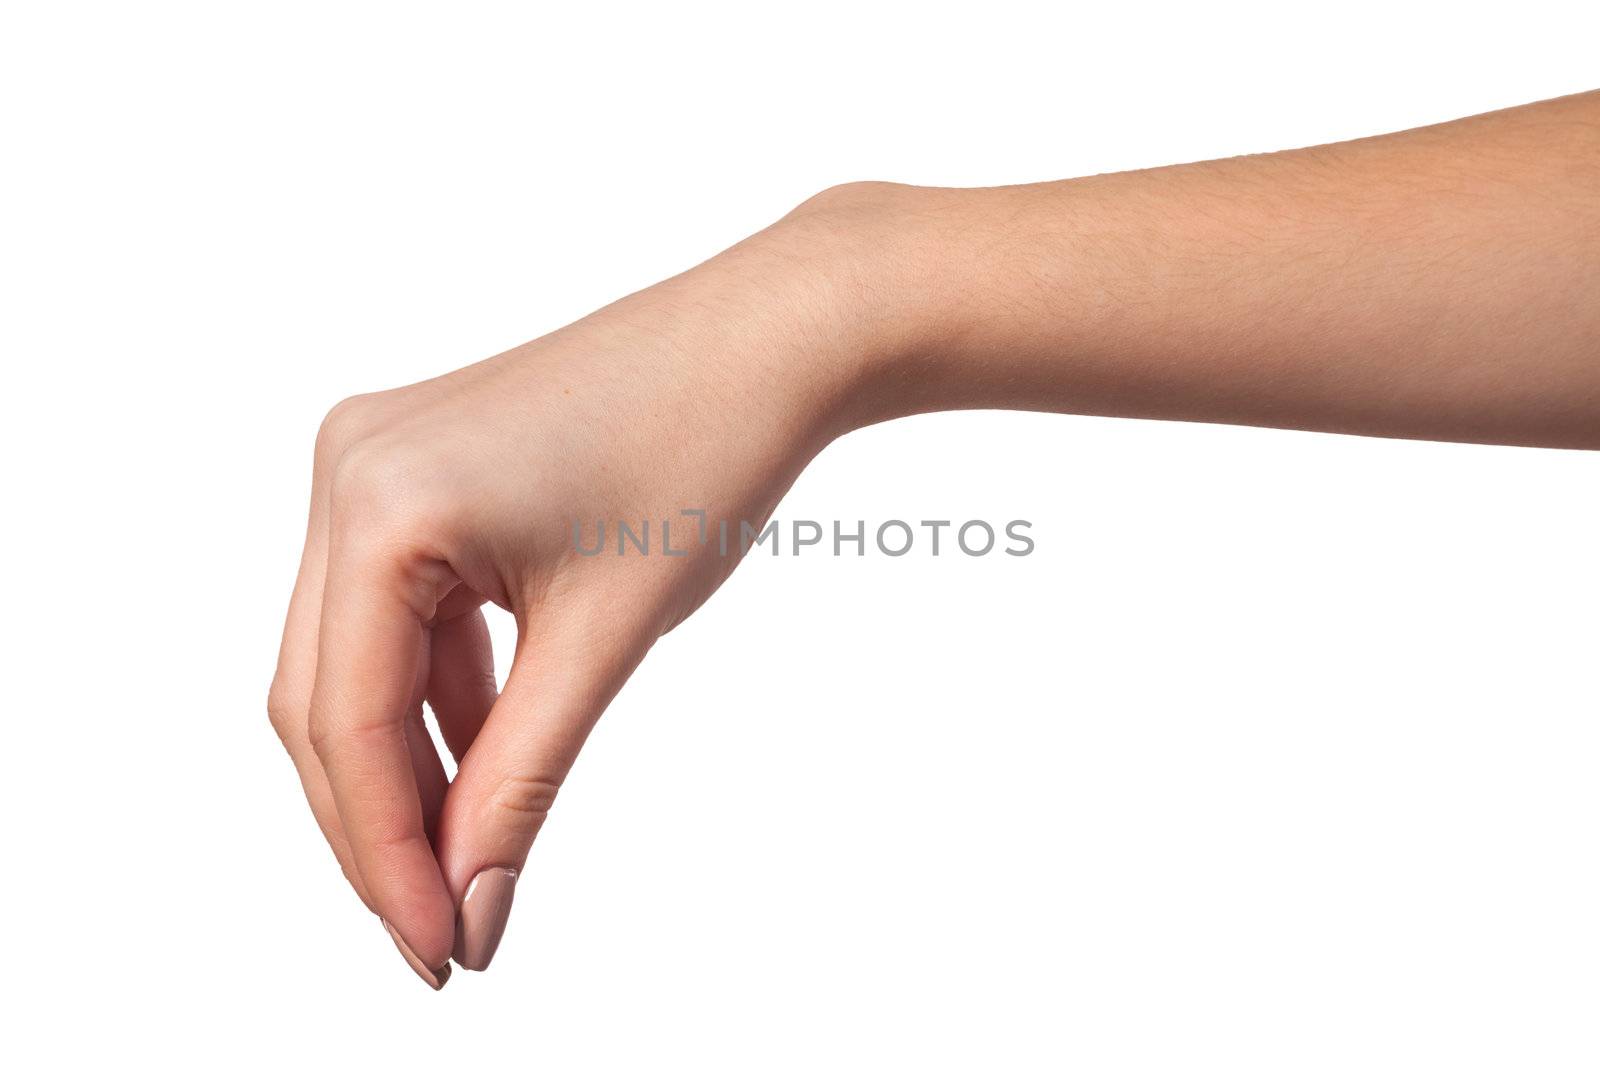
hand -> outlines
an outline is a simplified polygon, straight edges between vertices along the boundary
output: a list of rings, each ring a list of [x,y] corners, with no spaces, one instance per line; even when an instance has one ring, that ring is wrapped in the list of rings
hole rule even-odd
[[[795,475],[832,437],[864,423],[937,408],[989,407],[1244,423],[1356,433],[1586,448],[1600,447],[1599,242],[1600,93],[1590,93],[1394,135],[1321,148],[1040,185],[947,191],[869,184],[836,188],[715,259],[532,344],[430,382],[345,402],[329,416],[318,441],[307,542],[269,705],[316,814],[349,878],[429,984],[442,985],[451,951],[469,969],[486,966],[503,926],[516,873],[591,725],[654,639],[691,613],[729,573],[743,546],[690,537],[689,509],[759,528]],[[680,556],[576,552],[572,529],[651,521],[658,538],[672,521]],[[481,605],[488,601],[516,615],[520,640],[504,694],[495,694]],[[425,698],[461,767],[449,785],[419,719]]]
[[[655,639],[692,613],[730,573],[740,553],[722,550],[715,530],[702,542],[694,509],[760,527],[801,468],[837,429],[850,375],[818,354],[861,350],[847,306],[858,254],[841,255],[848,231],[823,200],[707,263],[528,345],[428,382],[344,401],[329,414],[317,439],[309,527],[269,702],[272,721],[294,762],[313,811],[351,885],[386,925],[410,963],[436,989],[448,978],[450,956],[471,970],[487,967],[503,928],[516,876],[588,731]],[[518,647],[503,694],[497,693],[483,606],[488,601],[514,614]],[[420,716],[426,699],[460,771],[449,783]],[[651,552],[617,554],[618,522],[650,525]],[[574,548],[574,525],[587,551],[604,530],[604,550],[587,556]],[[663,520],[669,524],[674,556],[662,554]]]

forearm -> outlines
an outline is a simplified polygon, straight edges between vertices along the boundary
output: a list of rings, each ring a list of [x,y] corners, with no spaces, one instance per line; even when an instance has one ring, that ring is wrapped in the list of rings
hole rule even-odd
[[[866,322],[843,370],[842,421],[854,425],[926,410],[989,407],[1265,425],[1349,433],[1573,447],[1600,447],[1600,93],[1591,93],[1408,132],[1303,150],[1038,185],[970,191],[867,185],[834,191],[807,208],[805,224],[847,234],[857,265],[836,271],[834,286]]]

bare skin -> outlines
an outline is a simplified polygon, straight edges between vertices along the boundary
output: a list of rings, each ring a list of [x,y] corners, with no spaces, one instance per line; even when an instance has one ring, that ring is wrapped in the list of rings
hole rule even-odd
[[[689,540],[684,558],[576,554],[570,539],[574,521],[676,515],[686,507],[760,524],[808,462],[834,438],[867,424],[925,411],[980,407],[1254,424],[1345,433],[1600,449],[1600,91],[1392,135],[1311,149],[1037,185],[956,191],[869,183],[832,188],[720,256],[538,340],[429,382],[343,401],[328,415],[317,441],[308,532],[268,708],[295,764],[316,818],[358,895],[394,929],[437,986],[456,945],[457,907],[477,871],[520,867],[591,726],[656,639],[699,607],[738,561]],[[520,638],[504,692],[496,692],[483,606],[490,602],[514,614]],[[421,723],[425,699],[460,767],[450,782]]]

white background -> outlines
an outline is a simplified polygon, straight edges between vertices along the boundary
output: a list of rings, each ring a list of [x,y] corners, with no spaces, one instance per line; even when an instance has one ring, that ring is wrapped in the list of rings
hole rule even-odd
[[[655,1063],[1592,1064],[1600,1058],[1600,700],[1600,455],[990,412],[927,417],[855,434],[826,452],[786,499],[779,518],[1030,518],[1040,547],[1031,558],[753,559],[700,614],[661,643],[597,729],[534,853],[495,966],[428,992],[339,877],[264,716],[265,696],[302,532],[312,435],[340,397],[428,377],[519,343],[715,252],[828,185],[861,177],[956,185],[1020,182],[1301,145],[1395,129],[1595,87],[1593,5],[985,4],[952,7],[595,5],[17,4],[0,19],[0,248],[9,578],[2,1059],[20,1063],[150,1052],[170,1061]]]

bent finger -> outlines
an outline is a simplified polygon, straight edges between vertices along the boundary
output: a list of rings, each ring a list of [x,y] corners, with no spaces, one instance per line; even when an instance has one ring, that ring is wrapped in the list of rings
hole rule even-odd
[[[311,743],[323,768],[356,867],[375,908],[406,948],[432,970],[443,969],[452,948],[454,909],[430,844],[408,728],[423,639],[416,578],[406,567],[381,555],[344,552],[334,545],[324,590],[317,667],[308,726]]]
[[[316,668],[323,582],[326,565],[326,516],[314,500],[305,549],[289,605],[277,666],[268,694],[269,719],[294,766],[315,821],[331,849],[347,881],[370,910],[377,910],[364,886],[345,835],[324,771],[311,746],[308,729],[309,713]]]
[[[430,670],[427,688],[427,700],[434,712],[445,744],[459,766],[487,718],[499,694],[493,667],[493,655],[488,626],[482,610],[476,608],[466,613],[437,623],[431,631]]]

